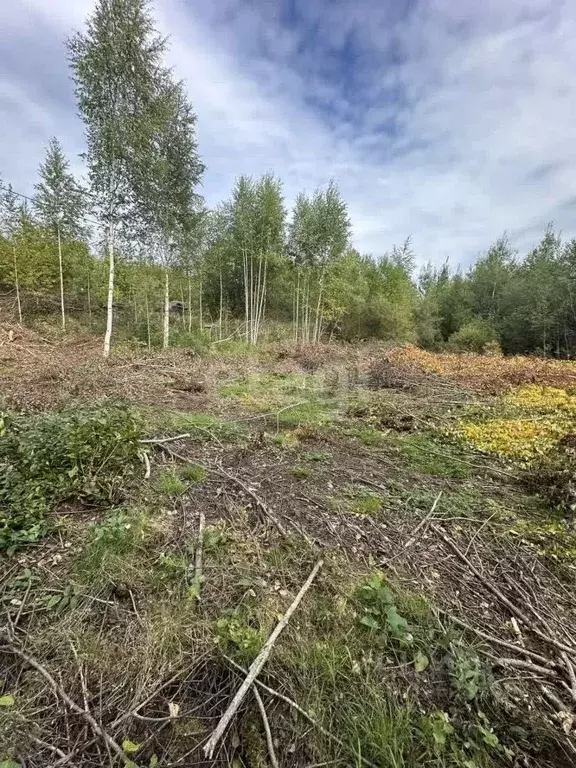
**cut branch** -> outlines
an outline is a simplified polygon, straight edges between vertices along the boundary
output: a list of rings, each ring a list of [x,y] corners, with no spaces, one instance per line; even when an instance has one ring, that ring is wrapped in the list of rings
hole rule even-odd
[[[19,657],[29,665],[35,669],[43,676],[55,693],[57,693],[70,709],[83,718],[90,726],[96,735],[100,736],[108,746],[113,751],[118,755],[125,765],[135,765],[118,744],[97,722],[88,710],[86,711],[76,703],[56,681],[44,666],[32,656],[10,643],[0,647],[0,650],[9,652]]]
[[[204,748],[204,753],[211,760],[217,745],[238,709],[266,662],[276,641],[284,629],[306,593],[309,589],[323,564],[321,559],[316,564],[282,619],[278,623],[249,669],[247,676],[214,730]]]

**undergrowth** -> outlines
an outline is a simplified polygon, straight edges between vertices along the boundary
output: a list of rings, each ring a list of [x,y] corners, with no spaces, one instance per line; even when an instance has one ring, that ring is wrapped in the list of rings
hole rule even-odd
[[[108,505],[116,503],[126,494],[134,468],[139,463],[141,423],[137,412],[123,401],[104,401],[73,406],[58,411],[31,415],[7,412],[0,413],[0,550],[39,539],[45,531],[47,514],[60,502],[75,498],[91,505]]]

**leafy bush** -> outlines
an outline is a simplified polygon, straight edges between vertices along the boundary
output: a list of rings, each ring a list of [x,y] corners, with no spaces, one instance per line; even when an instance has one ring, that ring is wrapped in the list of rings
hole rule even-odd
[[[481,318],[477,318],[465,324],[457,331],[450,336],[449,342],[448,346],[454,350],[460,352],[472,352],[480,354],[487,352],[493,355],[499,350],[499,339],[496,332],[489,322]]]
[[[80,498],[98,504],[115,503],[120,497],[123,486],[139,459],[141,428],[139,417],[128,405],[118,401],[103,401],[98,403],[68,408],[60,411],[30,415],[0,412],[0,549],[35,540],[44,533],[46,514],[58,503],[73,497]]]

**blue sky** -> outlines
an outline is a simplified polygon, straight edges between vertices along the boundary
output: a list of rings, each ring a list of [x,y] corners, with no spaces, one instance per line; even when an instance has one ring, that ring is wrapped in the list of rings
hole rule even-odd
[[[576,235],[576,141],[573,122],[576,111],[576,5],[572,0],[187,0],[158,0],[152,5],[161,31],[171,36],[169,60],[185,83],[198,116],[200,151],[207,168],[202,191],[210,206],[227,196],[237,174],[273,171],[283,179],[289,202],[301,188],[310,191],[335,177],[349,204],[354,242],[360,250],[379,255],[410,234],[419,260],[467,265],[506,229],[521,253],[533,245],[550,220],[568,237]],[[0,5],[0,175],[18,189],[30,193],[49,137],[57,135],[80,174],[83,137],[66,65],[64,41],[93,8],[92,0],[13,0]]]

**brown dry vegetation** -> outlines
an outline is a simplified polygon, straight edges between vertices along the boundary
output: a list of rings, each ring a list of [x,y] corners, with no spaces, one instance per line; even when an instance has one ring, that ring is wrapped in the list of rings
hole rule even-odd
[[[476,396],[468,389],[499,390],[503,369],[481,357],[466,378],[452,356],[438,356],[436,369],[415,350],[388,350],[378,346],[263,347],[249,354],[235,350],[198,357],[179,351],[151,355],[125,350],[104,363],[93,338],[53,341],[17,328],[5,328],[0,341],[0,384],[6,407],[25,411],[51,409],[102,396],[127,397],[144,416],[145,440],[188,434],[165,444],[143,443],[152,467],[149,481],[138,466],[121,502],[102,510],[71,497],[51,510],[48,535],[5,556],[0,581],[3,623],[1,658],[0,757],[22,766],[119,766],[123,761],[86,720],[86,711],[136,766],[271,766],[260,710],[251,694],[243,702],[213,761],[205,759],[202,747],[242,681],[237,665],[246,669],[320,556],[325,563],[258,679],[280,766],[513,766],[575,766],[576,651],[575,536],[560,512],[526,486],[519,469],[442,437]],[[559,374],[553,365],[514,363],[514,370],[549,383]],[[85,714],[72,710],[29,658],[37,661]],[[202,579],[194,579],[200,520],[204,518]],[[269,689],[286,696],[308,712],[314,725]]]

